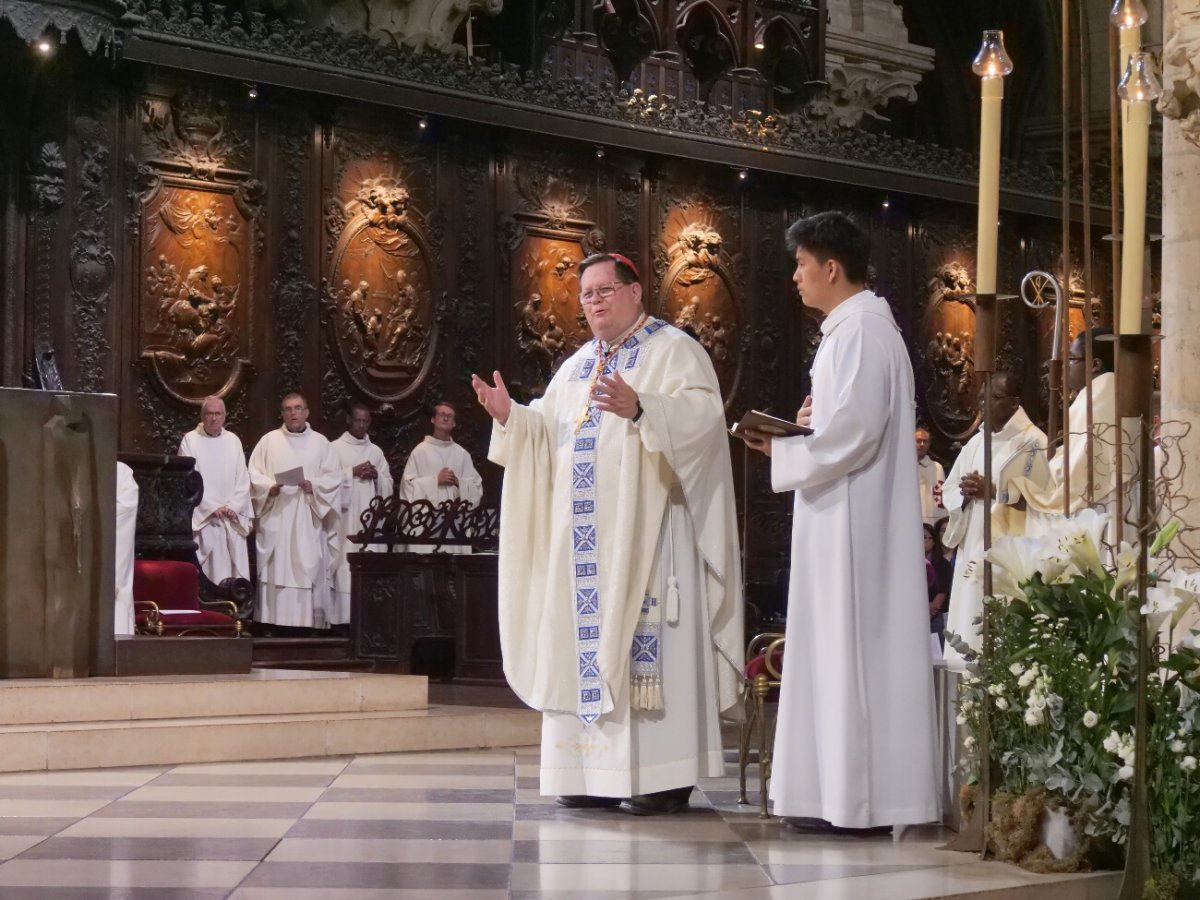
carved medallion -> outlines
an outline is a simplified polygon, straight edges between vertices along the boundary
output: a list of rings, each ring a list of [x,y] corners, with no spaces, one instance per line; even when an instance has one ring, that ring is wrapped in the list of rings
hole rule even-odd
[[[409,190],[394,174],[361,178],[353,199],[343,205],[341,216],[331,216],[327,209],[327,221],[344,221],[332,256],[332,277],[325,286],[323,309],[331,340],[349,377],[363,394],[381,402],[394,402],[413,395],[428,379],[439,332],[433,301],[433,281],[424,219],[412,205]]]
[[[964,441],[978,427],[979,417],[977,379],[973,361],[975,317],[973,300],[974,284],[966,268],[959,262],[950,262],[941,266],[928,285],[928,297],[920,334],[919,352],[926,388],[926,406],[936,428],[952,440]]]
[[[527,393],[541,394],[561,362],[592,337],[578,301],[579,285],[578,265],[587,254],[580,240],[531,228],[515,251],[512,288],[515,336],[520,356],[520,385]]]
[[[726,406],[731,406],[740,386],[742,370],[740,348],[744,324],[744,316],[728,254],[723,249],[724,238],[707,216],[693,209],[678,209],[668,217],[663,242],[668,263],[655,304],[655,314],[671,322],[697,339],[708,353],[718,376]]]
[[[207,395],[225,396],[234,390],[248,364],[246,358],[247,284],[251,274],[252,232],[257,230],[252,211],[246,207],[240,185],[226,185],[197,189],[192,183],[167,177],[146,200],[142,214],[141,357],[161,389],[178,402],[198,405]],[[256,186],[250,193],[258,197],[261,192]]]

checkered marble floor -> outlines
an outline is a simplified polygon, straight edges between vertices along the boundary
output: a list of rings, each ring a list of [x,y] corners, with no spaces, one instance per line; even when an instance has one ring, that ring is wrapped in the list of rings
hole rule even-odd
[[[898,846],[891,839],[819,838],[789,834],[774,820],[761,822],[754,807],[737,806],[737,777],[707,780],[693,796],[691,811],[671,818],[631,818],[615,810],[567,811],[537,793],[537,748],[528,749],[368,755],[347,758],[191,765],[0,775],[0,898],[163,900],[284,900],[363,900],[545,898],[724,896],[810,900],[857,897],[899,899],[943,895],[962,885],[1018,886],[1031,877],[1010,868],[935,849],[945,834],[910,831]]]

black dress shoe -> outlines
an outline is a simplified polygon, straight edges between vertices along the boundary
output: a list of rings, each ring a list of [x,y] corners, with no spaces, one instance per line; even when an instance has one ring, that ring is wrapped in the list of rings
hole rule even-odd
[[[806,834],[833,835],[867,837],[888,835],[893,831],[892,826],[881,826],[865,828],[852,828],[837,826],[823,819],[808,817],[783,817],[782,822],[786,829],[797,833]]]
[[[556,798],[557,805],[569,809],[616,808],[622,803],[621,798],[584,795],[561,795]]]
[[[637,816],[671,815],[684,811],[689,807],[689,798],[694,786],[688,786],[679,788],[635,796],[621,802],[620,811]]]

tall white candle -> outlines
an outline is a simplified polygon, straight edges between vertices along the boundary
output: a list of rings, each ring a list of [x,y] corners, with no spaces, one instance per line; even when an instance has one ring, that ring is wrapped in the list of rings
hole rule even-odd
[[[1003,78],[997,75],[982,78],[980,149],[980,163],[977,232],[977,294],[996,294],[997,274],[1001,118],[1003,93]]]

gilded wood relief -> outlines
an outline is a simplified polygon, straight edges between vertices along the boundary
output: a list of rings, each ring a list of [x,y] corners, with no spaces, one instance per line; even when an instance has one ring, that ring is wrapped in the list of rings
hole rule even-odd
[[[438,274],[430,237],[430,210],[421,208],[418,194],[427,188],[414,166],[367,142],[339,138],[336,193],[325,201],[327,238],[332,242],[323,297],[323,313],[332,346],[349,379],[361,396],[384,404],[415,399],[430,379],[440,336]]]
[[[724,215],[711,202],[701,199],[674,205],[662,219],[659,250],[656,254],[656,269],[660,271],[658,292],[653,302],[654,313],[686,331],[698,340],[708,353],[717,373],[727,409],[734,404],[741,384],[743,368],[742,341],[746,317],[739,291],[732,257],[727,244],[737,245],[736,224],[728,214]]]
[[[266,188],[247,171],[248,145],[233,129],[226,103],[210,94],[183,90],[167,100],[147,99],[142,106],[143,152],[150,158],[138,169],[137,216],[139,275],[138,328],[141,360],[157,387],[178,404],[198,405],[206,395],[231,395],[249,370],[249,311],[254,302],[256,258],[263,248],[262,218]]]

